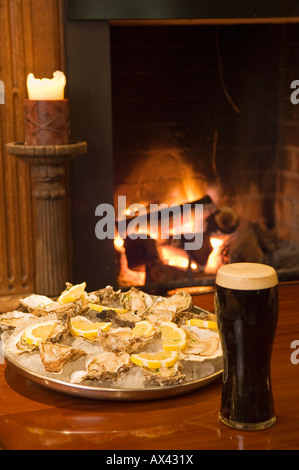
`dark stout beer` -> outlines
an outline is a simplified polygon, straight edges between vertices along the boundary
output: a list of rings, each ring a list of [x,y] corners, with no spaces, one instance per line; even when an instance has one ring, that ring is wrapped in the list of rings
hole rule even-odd
[[[278,316],[278,282],[275,270],[269,266],[253,263],[234,263],[220,268],[217,273],[216,280],[215,308],[223,353],[224,365],[223,384],[220,415],[221,421],[230,426],[240,429],[265,429],[275,423],[274,407],[271,384],[270,369],[271,357]]]

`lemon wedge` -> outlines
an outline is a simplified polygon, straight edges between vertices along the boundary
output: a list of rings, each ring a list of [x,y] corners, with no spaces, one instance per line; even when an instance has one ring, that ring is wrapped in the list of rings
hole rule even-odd
[[[105,306],[97,304],[91,303],[90,302],[89,307],[90,309],[95,310],[99,312],[101,312],[105,310],[112,310],[116,312],[117,313],[122,314],[127,313],[127,311],[126,309],[110,307]]]
[[[77,284],[69,288],[62,292],[62,293],[58,299],[58,302],[61,304],[69,303],[70,302],[74,302],[78,300],[83,296],[85,292],[86,284],[84,281],[82,284]]]
[[[163,351],[156,353],[147,353],[131,354],[131,361],[138,366],[145,367],[153,369],[158,369],[164,367],[169,367],[173,366],[176,362],[178,358],[178,351]]]
[[[217,323],[212,321],[207,321],[199,319],[191,319],[186,321],[186,324],[192,326],[197,326],[201,328],[211,329],[216,330],[218,329]]]
[[[171,322],[161,322],[161,326],[163,349],[167,351],[174,351],[181,350],[185,348],[187,344],[186,337],[186,332],[182,328],[178,327],[175,323]]]
[[[99,330],[108,331],[113,324],[110,322],[93,322],[86,318],[81,316],[78,316],[71,319],[70,326],[70,331],[73,336],[80,336],[88,339],[97,338]]]
[[[148,321],[144,320],[146,321],[141,321],[136,323],[135,326],[132,331],[132,335],[136,337],[143,336],[150,336],[152,333],[154,329],[152,324]]]
[[[39,346],[39,344],[46,341],[48,337],[52,334],[57,324],[57,323],[54,319],[53,321],[49,321],[37,323],[27,328],[24,332],[22,336],[23,341],[30,345]]]

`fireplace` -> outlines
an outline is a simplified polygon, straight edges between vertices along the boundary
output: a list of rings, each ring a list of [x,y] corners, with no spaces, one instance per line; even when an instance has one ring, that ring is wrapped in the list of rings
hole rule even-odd
[[[275,266],[282,281],[299,278],[298,209],[298,149],[296,139],[299,112],[290,100],[290,85],[299,71],[295,61],[299,42],[299,26],[282,20],[263,21],[259,24],[239,20],[234,24],[220,24],[226,21],[181,21],[144,22],[140,19],[115,21],[115,16],[103,19],[97,9],[91,14],[86,1],[86,9],[81,10],[76,2],[70,2],[70,19],[67,23],[67,44],[73,136],[88,141],[89,154],[73,164],[72,183],[75,281],[86,280],[91,287],[108,284],[123,288],[138,286],[153,292],[164,292],[173,288],[213,285],[216,270],[221,264],[237,261],[263,262]],[[185,204],[202,206],[202,247],[196,251],[184,250],[184,237],[191,231],[186,226],[180,238],[171,235],[166,241],[147,229],[143,231],[144,238],[122,238],[116,229],[115,239],[98,240],[95,235],[95,209],[101,203],[113,204],[117,213],[119,197],[124,197],[127,203],[125,216],[127,223],[140,212],[134,213],[134,204],[149,208],[151,204],[173,205],[182,209]]]

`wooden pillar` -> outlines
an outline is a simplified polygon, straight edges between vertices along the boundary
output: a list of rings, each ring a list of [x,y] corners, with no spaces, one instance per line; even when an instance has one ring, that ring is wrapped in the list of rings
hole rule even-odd
[[[58,296],[65,287],[65,284],[70,277],[68,258],[68,246],[66,226],[65,222],[66,218],[64,207],[64,199],[67,191],[62,183],[65,175],[65,164],[81,153],[86,153],[87,147],[86,143],[81,142],[68,145],[31,146],[15,143],[7,144],[7,150],[9,154],[14,155],[30,165],[32,180],[32,195],[35,200],[35,273],[35,289],[36,293],[53,297]]]

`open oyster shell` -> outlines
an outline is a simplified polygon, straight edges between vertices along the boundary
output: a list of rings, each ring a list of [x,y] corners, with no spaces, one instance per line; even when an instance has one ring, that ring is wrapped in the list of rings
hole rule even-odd
[[[80,383],[86,380],[110,381],[112,383],[118,378],[121,373],[129,369],[131,365],[130,356],[128,353],[123,353],[119,355],[112,352],[105,352],[101,354],[101,355],[89,358],[86,364],[86,371],[77,371],[72,374],[71,379],[71,383]]]
[[[179,313],[184,311],[191,307],[192,303],[192,297],[188,292],[184,291],[180,291],[167,298],[158,299],[151,307],[151,311],[154,311],[156,307],[160,309],[163,308],[172,311],[175,313]]]
[[[39,348],[35,345],[29,345],[23,338],[24,334],[29,325],[29,324],[24,328],[19,328],[14,331],[14,333],[7,338],[2,340],[3,349],[6,353],[11,354],[20,355],[24,353],[33,351]],[[47,342],[52,342],[54,343],[60,341],[67,334],[68,330],[67,325],[62,322],[57,321],[57,323],[53,331],[49,337],[48,336]],[[38,320],[36,324],[40,323]]]
[[[99,340],[106,350],[118,353],[121,352],[126,352],[130,354],[135,353],[139,351],[144,347],[151,342],[153,338],[157,333],[154,329],[153,334],[146,336],[134,336],[131,328],[127,327],[122,328],[113,328],[106,332],[99,332]]]
[[[103,310],[102,312],[98,312],[96,315],[101,321],[105,322],[109,322],[111,321],[115,326],[124,327],[134,327],[137,322],[141,321],[142,317],[140,315],[133,313],[129,312],[123,313],[118,313],[114,310]]]
[[[175,385],[182,383],[186,376],[181,372],[182,366],[177,362],[175,365],[169,368],[165,367],[157,369],[153,369],[142,367],[142,372],[145,378],[145,385],[149,386],[158,387],[168,386]]]
[[[37,348],[35,346],[29,345],[23,341],[22,342],[22,337],[27,327],[20,329],[16,329],[10,336],[6,337],[7,336],[2,336],[2,347],[4,352],[9,355],[14,355],[19,356],[24,353],[33,351]]]
[[[31,314],[22,312],[16,310],[16,311],[9,312],[4,314],[0,315],[0,331],[5,329],[8,328],[24,328],[32,323],[36,322],[38,321],[37,317]]]
[[[62,304],[47,297],[34,294],[24,299],[21,299],[20,301],[23,307],[27,309],[31,314],[37,317],[44,317],[53,314],[55,315],[57,319],[66,322],[71,318],[88,309],[89,301],[87,297],[84,297],[75,302],[65,303],[67,304]]]
[[[219,337],[217,333],[210,330],[204,330],[199,328],[195,326],[190,326],[186,325],[182,327],[187,335],[187,345],[180,353],[180,359],[186,360],[201,361],[207,358],[214,358],[219,357],[222,353]]]
[[[190,294],[184,291],[180,291],[168,298],[157,298],[153,303],[151,307],[147,309],[146,316],[147,320],[155,324],[159,324],[165,321],[174,321],[177,316],[191,307],[192,303],[192,298]]]
[[[41,343],[39,347],[40,352],[41,360],[47,372],[57,373],[61,373],[65,364],[70,361],[74,361],[87,354],[85,351],[64,345],[53,343],[45,342],[47,343]]]
[[[174,320],[178,325],[179,326],[186,325],[186,321],[191,319],[200,319],[206,321],[210,321],[215,322],[217,321],[216,316],[215,314],[201,310],[195,307],[195,309],[192,305],[191,307],[175,316]]]
[[[41,316],[43,311],[49,306],[53,305],[55,302],[51,299],[48,297],[40,295],[34,294],[20,300],[21,305],[26,308],[29,312],[37,316]],[[36,314],[35,312],[41,312],[40,314]]]
[[[116,291],[115,292],[112,286],[107,286],[104,288],[93,292],[91,293],[97,297],[97,302],[101,304],[102,305],[112,307],[119,307],[120,305],[121,297],[122,295],[120,290]]]
[[[140,316],[152,305],[153,301],[151,296],[146,293],[139,290],[135,288],[131,288],[128,292],[122,294],[120,299],[124,308],[128,310],[129,312],[137,314]]]

